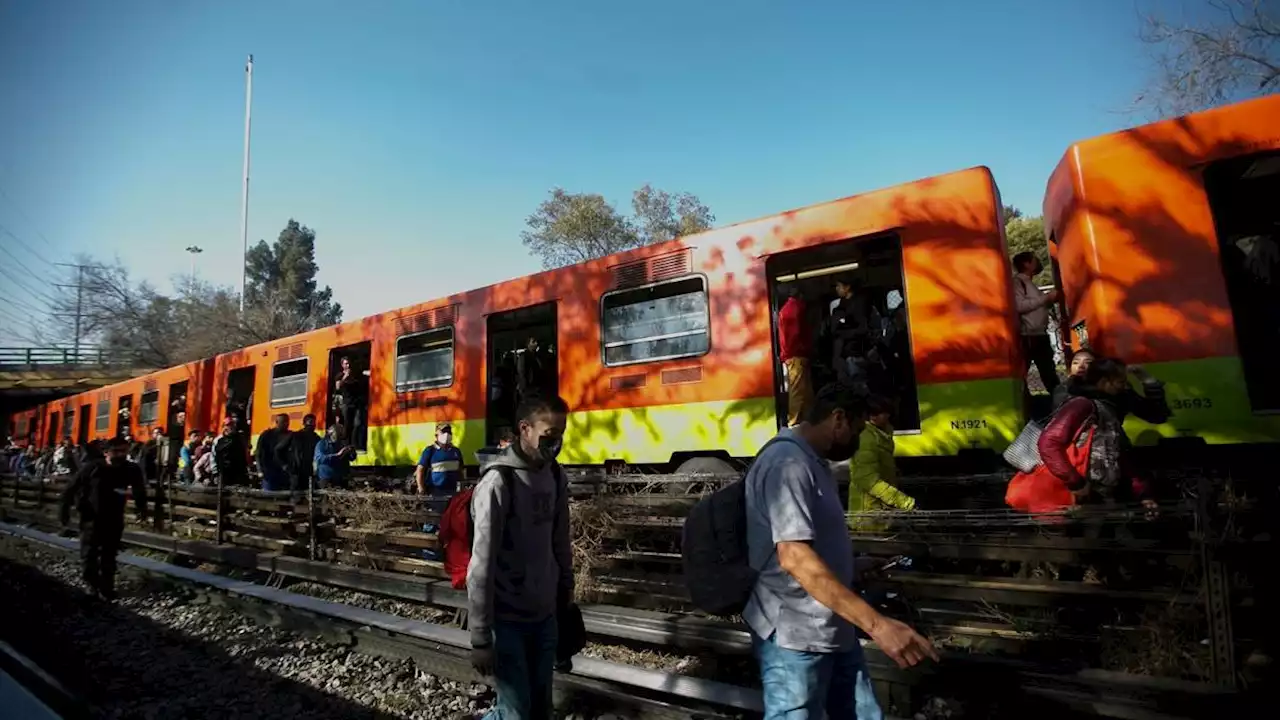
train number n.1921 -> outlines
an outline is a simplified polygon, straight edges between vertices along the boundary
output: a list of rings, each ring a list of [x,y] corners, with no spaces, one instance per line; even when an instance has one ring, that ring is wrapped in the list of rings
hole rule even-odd
[[[986,419],[962,419],[951,421],[950,426],[952,430],[967,430],[984,429],[988,427]]]

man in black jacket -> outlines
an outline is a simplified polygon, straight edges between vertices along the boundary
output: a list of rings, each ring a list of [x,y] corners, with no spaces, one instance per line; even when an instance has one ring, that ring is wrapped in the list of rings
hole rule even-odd
[[[316,416],[308,413],[302,420],[302,428],[283,437],[276,448],[277,462],[287,471],[289,479],[289,488],[294,494],[296,501],[309,487],[314,471],[314,460],[315,448],[321,437],[315,432]]]
[[[115,557],[118,551],[124,527],[125,492],[131,490],[140,520],[145,521],[147,513],[147,500],[141,468],[127,459],[128,442],[121,437],[110,440],[105,458],[93,460],[82,467],[63,493],[60,509],[60,518],[64,526],[69,525],[71,505],[76,504],[79,515],[83,580],[96,594],[108,601],[115,600],[114,581],[116,569]]]

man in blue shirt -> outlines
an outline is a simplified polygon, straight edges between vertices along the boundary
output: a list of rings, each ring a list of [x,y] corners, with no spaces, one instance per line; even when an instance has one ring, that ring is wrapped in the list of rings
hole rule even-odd
[[[428,507],[438,513],[443,512],[452,496],[456,493],[462,476],[463,458],[461,451],[452,442],[452,430],[449,422],[439,422],[436,427],[436,442],[425,448],[415,470],[416,489],[419,495],[429,495]],[[439,529],[435,523],[424,525],[423,532],[435,533]]]
[[[938,656],[931,643],[906,625],[880,614],[854,591],[854,553],[838,491],[829,463],[850,459],[867,414],[861,400],[847,388],[828,385],[804,409],[803,422],[779,432],[780,441],[769,444],[754,461],[746,477],[747,544],[751,566],[760,572],[753,595],[742,615],[752,634],[754,653],[761,669],[765,719],[881,720],[883,716],[875,698],[855,628],[860,626],[884,653],[904,668]]]
[[[324,437],[315,446],[314,456],[316,479],[315,487],[320,490],[329,487],[345,488],[351,461],[356,455],[355,449],[346,443],[342,427],[335,424],[328,428]]]

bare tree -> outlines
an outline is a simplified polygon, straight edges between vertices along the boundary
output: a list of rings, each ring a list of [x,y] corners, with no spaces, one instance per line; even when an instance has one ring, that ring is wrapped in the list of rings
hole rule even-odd
[[[1148,87],[1137,97],[1137,104],[1163,116],[1179,115],[1218,105],[1273,93],[1280,89],[1280,0],[1206,0],[1212,16],[1198,23],[1190,23],[1155,14],[1145,17],[1140,38],[1154,49],[1156,73]]]

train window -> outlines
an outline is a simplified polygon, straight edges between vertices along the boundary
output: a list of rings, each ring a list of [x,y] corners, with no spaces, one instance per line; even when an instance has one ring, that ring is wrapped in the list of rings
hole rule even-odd
[[[638,288],[621,290],[605,294],[601,300],[602,309],[601,318],[604,365],[615,366],[696,356],[706,353],[710,349],[709,308],[705,277],[695,276]]]
[[[154,425],[158,417],[159,395],[159,391],[153,391],[142,394],[140,403],[138,419],[140,426],[150,426]]]
[[[14,435],[15,438],[21,438],[26,436],[28,431],[28,420],[26,417],[18,418]]]
[[[108,398],[97,402],[95,410],[95,432],[104,433],[109,431],[110,423],[110,402]]]
[[[454,333],[452,326],[399,337],[396,342],[395,392],[410,392],[425,389],[446,387],[452,384],[454,371]]]
[[[307,357],[294,360],[277,362],[273,367],[270,391],[270,408],[278,408],[299,405],[306,402],[308,389],[308,383],[309,361]]]
[[[69,409],[64,412],[65,418],[62,436],[69,439],[72,435],[75,422],[75,409]]]

